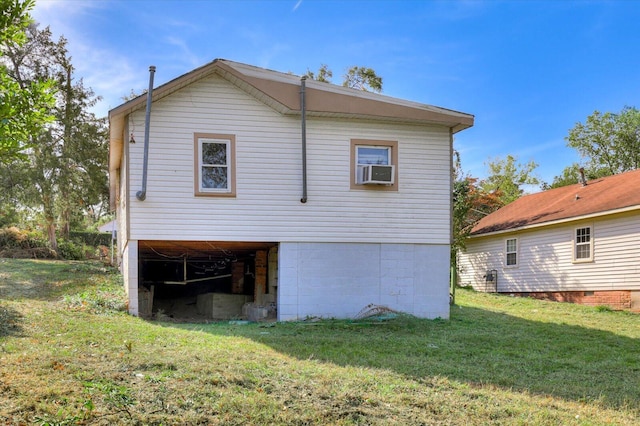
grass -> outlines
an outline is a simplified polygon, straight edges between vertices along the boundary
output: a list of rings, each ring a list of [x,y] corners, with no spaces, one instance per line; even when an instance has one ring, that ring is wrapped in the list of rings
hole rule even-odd
[[[125,314],[119,274],[96,263],[0,259],[0,423],[53,425],[74,424],[267,424],[310,425],[395,424],[618,425],[640,424],[640,315],[565,304],[459,291],[449,320],[424,320],[402,316],[391,320],[334,321],[233,325],[227,323],[193,324],[149,322]]]

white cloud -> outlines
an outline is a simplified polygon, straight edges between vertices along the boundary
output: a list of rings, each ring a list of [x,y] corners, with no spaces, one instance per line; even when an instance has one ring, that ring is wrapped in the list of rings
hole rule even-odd
[[[96,114],[100,116],[106,115],[108,110],[122,103],[122,97],[129,94],[130,89],[138,92],[145,88],[144,80],[145,74],[137,71],[137,66],[131,64],[127,58],[114,52],[104,50],[86,49],[86,46],[82,46],[79,56],[83,58],[81,61],[73,59],[77,70],[76,75],[83,78],[86,86],[91,87],[97,95],[104,99],[95,107]]]
[[[190,67],[194,68],[199,66],[203,64],[206,60],[201,59],[198,55],[193,52],[188,43],[184,40],[175,36],[167,36],[165,39],[169,45],[177,47],[180,51],[177,56],[179,57],[180,62],[187,63]]]
[[[67,0],[38,0],[35,6],[31,13],[32,17],[38,22],[51,27],[54,33],[59,35],[64,34],[66,36],[73,31],[75,21],[80,17],[90,11],[103,9],[108,6],[109,2],[104,0],[100,1],[80,0],[70,2]]]

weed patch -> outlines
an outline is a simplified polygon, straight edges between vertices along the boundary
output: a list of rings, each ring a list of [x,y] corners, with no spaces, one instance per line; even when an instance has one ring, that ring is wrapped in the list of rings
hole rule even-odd
[[[123,288],[108,289],[104,290],[95,288],[87,291],[63,297],[63,304],[69,309],[87,311],[96,314],[107,314],[120,311],[121,312],[126,311],[126,295]]]

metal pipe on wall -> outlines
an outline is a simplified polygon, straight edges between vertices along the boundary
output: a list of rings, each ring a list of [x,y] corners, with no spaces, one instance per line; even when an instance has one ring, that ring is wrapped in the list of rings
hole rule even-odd
[[[152,97],[154,74],[157,68],[153,65],[149,67],[149,86],[147,94],[147,99],[145,121],[145,129],[144,150],[143,163],[142,186],[141,190],[136,193],[136,198],[141,201],[145,201],[146,197],[147,174],[148,164],[149,138],[150,124],[150,120]]]
[[[302,180],[303,188],[302,197],[300,201],[302,203],[307,203],[307,169],[306,146],[306,80],[307,76],[302,76],[301,79],[300,104],[301,104],[301,129],[302,151]]]

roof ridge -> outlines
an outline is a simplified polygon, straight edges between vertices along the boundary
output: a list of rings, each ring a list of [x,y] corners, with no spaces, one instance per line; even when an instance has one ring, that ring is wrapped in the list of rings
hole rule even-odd
[[[564,220],[578,219],[590,215],[616,211],[635,206],[640,207],[640,168],[621,173],[590,180],[584,185],[578,183],[523,196],[481,219],[471,231],[471,235],[479,235],[501,231],[516,230],[525,227]]]

